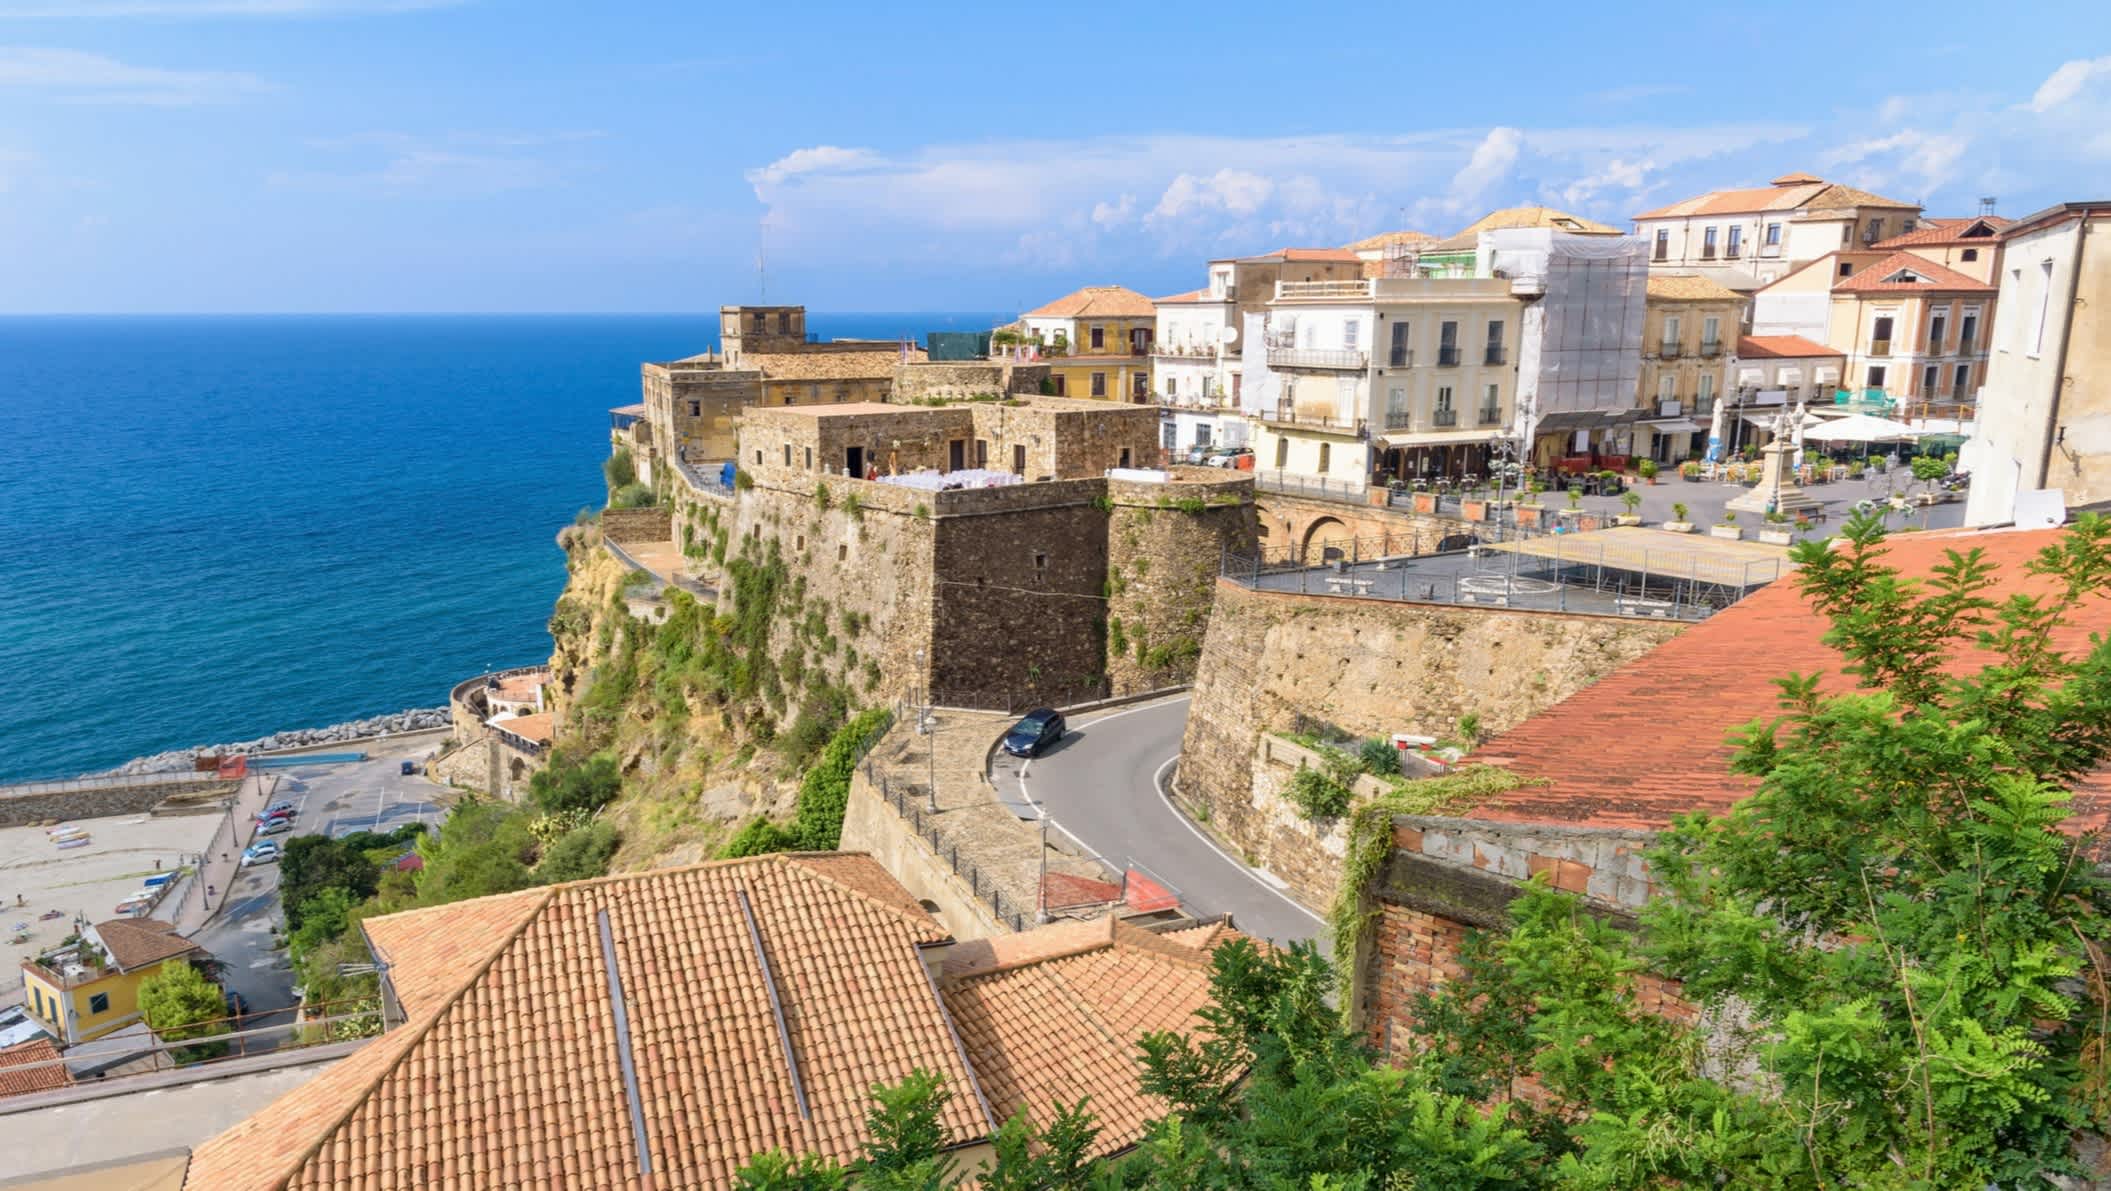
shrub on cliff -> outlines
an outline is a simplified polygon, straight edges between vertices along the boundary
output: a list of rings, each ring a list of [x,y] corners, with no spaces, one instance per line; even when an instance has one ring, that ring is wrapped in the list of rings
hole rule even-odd
[[[605,874],[620,840],[613,826],[604,822],[595,822],[567,833],[546,849],[533,873],[538,884],[549,884],[597,877]]]
[[[621,775],[614,755],[607,751],[595,752],[582,759],[569,749],[554,749],[545,768],[531,776],[530,797],[543,811],[554,814],[573,812],[591,813],[599,810],[617,797],[621,789]]]
[[[633,454],[627,446],[614,451],[604,463],[604,474],[609,493],[613,494],[636,483],[637,477]]]

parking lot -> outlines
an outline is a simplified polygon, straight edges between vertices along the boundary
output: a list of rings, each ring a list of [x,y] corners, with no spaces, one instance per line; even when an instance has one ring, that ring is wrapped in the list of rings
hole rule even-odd
[[[291,802],[296,809],[291,832],[261,837],[244,834],[245,845],[260,837],[284,843],[300,835],[324,834],[336,839],[358,831],[388,832],[407,822],[423,822],[430,830],[443,817],[445,788],[417,775],[399,773],[403,760],[422,761],[438,747],[439,736],[422,735],[412,738],[363,742],[338,751],[364,751],[369,758],[359,762],[297,766],[272,773],[276,783],[267,778],[267,803]],[[250,1024],[262,1026],[290,1020],[283,1011],[293,1004],[294,978],[283,951],[274,949],[273,929],[284,922],[278,896],[278,865],[265,864],[241,868],[215,918],[195,938],[224,965],[223,985],[240,994],[257,1018]]]

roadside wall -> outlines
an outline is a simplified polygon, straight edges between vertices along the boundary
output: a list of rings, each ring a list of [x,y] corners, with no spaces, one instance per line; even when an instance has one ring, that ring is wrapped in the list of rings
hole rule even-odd
[[[1504,730],[1584,687],[1684,628],[1668,621],[1257,592],[1220,579],[1196,680],[1179,770],[1179,793],[1191,812],[1207,818],[1213,831],[1262,867],[1289,869],[1279,873],[1308,903],[1325,905],[1334,890],[1326,869],[1324,836],[1274,796],[1295,766],[1274,773],[1256,753],[1262,733],[1295,731],[1302,716],[1329,724],[1352,736],[1381,737],[1399,732],[1443,738],[1454,733],[1463,714],[1477,714],[1484,734]]]
[[[1253,483],[1244,473],[1176,468],[1169,483],[1148,483],[1116,480],[1108,482],[1106,667],[1112,696],[1185,683],[1194,675],[1216,590],[1216,578],[1226,553],[1252,555],[1255,539]]]
[[[976,898],[945,861],[934,854],[929,844],[884,800],[861,766],[854,775],[848,797],[840,845],[841,851],[867,851],[916,898],[936,908],[935,914],[957,939],[983,938],[1009,933],[980,898]]]

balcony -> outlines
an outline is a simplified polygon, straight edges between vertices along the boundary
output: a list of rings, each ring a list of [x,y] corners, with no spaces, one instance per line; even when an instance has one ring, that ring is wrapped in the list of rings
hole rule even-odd
[[[1873,357],[1888,357],[1891,353],[1891,341],[1887,339],[1872,340],[1868,354]]]
[[[1276,283],[1276,299],[1359,299],[1371,297],[1371,282],[1358,279]]]
[[[1739,245],[1733,243],[1727,246],[1723,255],[1724,259],[1729,260],[1734,260],[1739,258],[1741,254],[1741,249]]]
[[[1392,348],[1389,354],[1387,366],[1393,368],[1409,368],[1413,366],[1413,353],[1411,349],[1403,348]]]
[[[1484,355],[1484,365],[1504,365],[1507,361],[1507,353],[1504,347],[1497,345],[1492,345],[1486,348]]]
[[[1781,244],[1763,244],[1758,250],[1757,255],[1763,258],[1778,258],[1782,251]]]
[[[1460,349],[1454,346],[1439,347],[1437,364],[1441,367],[1454,367],[1460,365],[1461,355]]]
[[[1300,409],[1287,402],[1281,402],[1272,410],[1263,410],[1257,416],[1266,424],[1335,431],[1344,435],[1362,436],[1367,430],[1363,419],[1344,415],[1326,407]]]
[[[1161,342],[1153,345],[1151,354],[1163,357],[1198,359],[1215,359],[1217,355],[1216,345],[1193,344],[1189,343],[1174,344]]]
[[[1283,347],[1269,347],[1267,354],[1268,366],[1274,368],[1326,369],[1362,371],[1368,367],[1368,357],[1363,351],[1350,349],[1326,349]]]
[[[1497,406],[1483,406],[1478,409],[1476,425],[1485,427],[1499,425],[1503,420],[1501,407]]]
[[[1722,344],[1718,341],[1703,341],[1700,347],[1700,357],[1710,359],[1718,357],[1722,354]]]
[[[1389,431],[1405,431],[1414,429],[1415,417],[1411,411],[1403,410],[1388,410],[1385,415],[1383,421],[1384,428]]]
[[[1967,335],[1959,337],[1956,355],[1969,357],[1975,354],[1975,345],[1972,337]]]
[[[1439,408],[1432,411],[1431,421],[1434,426],[1441,428],[1447,428],[1456,427],[1458,420],[1458,411],[1454,408]]]
[[[1675,360],[1683,356],[1683,349],[1681,344],[1677,342],[1664,342],[1659,345],[1658,355],[1660,359],[1669,360]]]

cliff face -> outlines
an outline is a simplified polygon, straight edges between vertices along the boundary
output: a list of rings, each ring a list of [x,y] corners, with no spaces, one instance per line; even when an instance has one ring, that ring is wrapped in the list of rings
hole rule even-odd
[[[742,822],[758,814],[789,814],[797,776],[780,774],[781,754],[759,748],[753,712],[696,696],[685,684],[682,665],[697,637],[715,633],[721,619],[683,594],[671,597],[667,624],[655,625],[632,615],[626,596],[642,596],[645,590],[628,585],[633,573],[604,549],[598,528],[571,527],[558,537],[566,551],[569,578],[549,623],[554,643],[551,660],[558,749],[580,754],[607,749],[615,756],[624,777],[622,794],[603,815],[623,837],[613,871],[634,871],[707,859]]]

